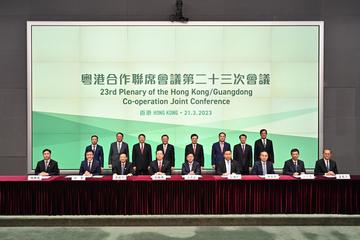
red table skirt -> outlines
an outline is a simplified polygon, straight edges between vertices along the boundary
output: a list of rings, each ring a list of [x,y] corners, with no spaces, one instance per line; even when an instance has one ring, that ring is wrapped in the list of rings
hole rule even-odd
[[[54,176],[49,179],[40,181],[27,181],[27,176],[0,176],[0,215],[32,215],[37,214],[48,215],[107,214],[105,215],[120,214],[130,215],[141,214],[292,214],[326,213],[331,214],[360,214],[360,176],[352,176],[350,180],[339,180],[320,177],[314,180],[304,180],[296,179],[290,176],[281,176],[279,180],[266,180],[256,176],[243,176],[241,180],[230,180],[217,176],[204,176],[198,180],[184,180],[179,176],[173,176],[169,179],[154,181],[148,176],[138,176],[130,177],[125,181],[112,181],[112,176],[105,176],[100,179],[88,179],[84,181],[73,181],[63,176]]]

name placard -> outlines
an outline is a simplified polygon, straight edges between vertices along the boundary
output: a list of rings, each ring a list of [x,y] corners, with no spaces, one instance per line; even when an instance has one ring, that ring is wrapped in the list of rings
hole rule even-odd
[[[265,179],[279,179],[279,174],[266,174],[265,177]]]
[[[336,179],[351,179],[350,174],[336,174]]]
[[[183,175],[182,178],[183,176],[184,180],[198,180],[199,179],[199,175]]]
[[[42,180],[42,176],[38,175],[29,175],[27,179],[29,181],[41,181]]]
[[[241,174],[231,174],[227,176],[228,179],[233,180],[237,180],[242,179],[242,178]]]
[[[166,175],[152,175],[151,178],[153,180],[166,180],[167,176],[166,178]]]
[[[123,180],[127,180],[127,176],[125,175],[118,175],[114,174],[112,180],[118,181],[121,180],[122,181]]]
[[[80,176],[71,176],[71,180],[74,181],[85,181],[86,180],[86,176],[84,176],[78,175]]]
[[[300,179],[315,179],[315,178],[314,174],[301,174],[300,177]]]

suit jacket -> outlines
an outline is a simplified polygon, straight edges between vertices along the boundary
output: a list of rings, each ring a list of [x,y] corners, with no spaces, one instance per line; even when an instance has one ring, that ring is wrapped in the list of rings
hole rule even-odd
[[[101,169],[100,163],[98,161],[94,160],[92,162],[91,169],[89,169],[88,165],[87,160],[83,160],[81,163],[79,171],[79,175],[82,175],[87,171],[94,175],[100,175]]]
[[[252,151],[252,147],[248,144],[245,144],[245,151],[243,152],[241,144],[238,144],[234,146],[233,153],[233,158],[236,162],[237,160],[241,166],[243,171],[242,172],[241,174],[249,174],[249,168],[252,167],[253,155]]]
[[[264,150],[268,152],[269,156],[268,161],[274,163],[274,153],[272,141],[270,139],[266,139],[266,144],[265,148],[262,142],[262,139],[259,139],[255,141],[254,148],[254,162],[259,161],[260,161],[260,156],[259,158],[260,152]]]
[[[165,160],[163,160],[162,163],[161,172],[166,174],[167,175],[171,175],[171,166],[169,161]],[[155,173],[159,172],[159,169],[157,160],[155,160],[150,163],[150,171],[149,171],[151,175],[155,174]]]
[[[48,165],[47,169],[45,171],[45,161],[43,160],[38,161],[37,165],[35,169],[35,174],[37,175],[42,172],[45,172],[49,174],[50,175],[59,175],[60,172],[58,167],[58,163],[54,160],[50,159]]]
[[[201,175],[201,168],[200,164],[196,161],[193,161],[191,170],[188,162],[182,164],[182,173],[180,174],[184,175],[188,175],[192,170],[196,175]]]
[[[223,161],[218,162],[218,165],[216,167],[216,173],[219,175],[223,175],[221,174],[226,173],[226,166],[225,159],[221,160]],[[233,160],[231,162],[231,173],[233,173],[240,174],[241,172],[240,166],[238,162]]]
[[[258,161],[254,163],[254,167],[252,169],[251,174],[254,175],[264,175],[262,168],[262,162],[260,161]],[[273,163],[269,161],[266,161],[266,164],[267,174],[275,174],[273,166]]]
[[[164,154],[164,160],[166,160],[170,162],[171,167],[174,167],[175,165],[175,153],[174,146],[171,144],[167,144],[166,152]],[[163,144],[159,144],[156,149],[157,151],[160,150],[164,151],[163,146]]]
[[[324,159],[321,159],[317,161],[316,162],[314,171],[314,175],[323,175],[328,172],[327,168],[326,167]],[[333,171],[336,174],[338,174],[338,171],[336,162],[334,160],[330,159],[329,161],[330,167],[329,171]]]
[[[115,163],[119,161],[119,155],[123,153],[125,153],[129,159],[129,151],[128,144],[124,142],[122,142],[122,145],[119,153],[117,147],[117,142],[113,142],[110,146],[108,161],[108,163],[109,165]]]
[[[152,154],[151,145],[146,143],[144,143],[144,148],[143,153],[141,153],[140,144],[141,143],[136,143],[138,144],[133,145],[132,154],[132,161],[134,165],[135,167],[136,165],[137,170],[147,170],[147,169],[149,165],[152,160]]]
[[[289,160],[285,161],[283,169],[283,174],[286,175],[292,175],[296,172],[300,174],[302,172],[306,173],[305,166],[304,167],[304,162],[300,160],[297,160],[297,170],[295,165],[292,159]]]
[[[126,163],[125,161],[125,167],[123,171],[123,175],[125,175],[130,174],[130,173],[134,175],[135,173],[133,168],[132,163],[127,161]],[[119,161],[113,165],[112,168],[112,173],[115,174],[115,173],[119,175],[121,175],[121,164]]]
[[[186,158],[187,154],[192,153],[194,154],[194,160],[198,162],[199,162],[202,167],[204,166],[204,155],[203,146],[200,144],[196,144],[196,153],[194,153],[193,148],[193,144],[187,144],[185,148],[185,162],[187,162]]]
[[[99,161],[100,165],[102,166],[100,167],[104,167],[104,155],[103,148],[102,146],[97,144],[96,147],[94,155],[94,160],[95,160]],[[88,150],[92,150],[92,145],[88,145],[90,146],[87,146],[85,150],[85,155]],[[85,161],[86,159],[86,155],[84,159]]]
[[[229,143],[225,142],[224,143],[223,151],[221,151],[220,142],[217,142],[212,145],[212,152],[211,157],[212,165],[218,165],[216,164],[224,159],[224,157],[223,153],[228,150],[231,150],[231,147]]]

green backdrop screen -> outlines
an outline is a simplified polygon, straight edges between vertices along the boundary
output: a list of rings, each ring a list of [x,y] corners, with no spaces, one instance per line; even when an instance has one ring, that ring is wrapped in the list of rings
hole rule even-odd
[[[206,168],[211,167],[211,145],[218,140],[218,132],[224,131],[232,148],[239,142],[238,136],[242,133],[248,134],[248,143],[252,145],[259,136],[259,130],[265,127],[268,131],[268,138],[273,140],[275,155],[275,167],[281,168],[285,160],[290,158],[290,148],[298,148],[307,168],[312,168],[318,156],[319,138],[319,54],[320,42],[318,25],[271,25],[231,23],[200,24],[195,22],[190,24],[149,23],[145,24],[141,22],[130,24],[100,22],[83,24],[74,22],[63,25],[55,22],[44,24],[34,22],[28,29],[31,33],[29,41],[31,50],[30,56],[31,134],[31,165],[33,169],[38,160],[42,159],[42,149],[49,148],[53,151],[52,157],[59,162],[60,169],[78,169],[86,146],[90,144],[90,135],[99,135],[99,142],[104,148],[106,167],[110,144],[115,141],[115,132],[124,132],[124,141],[129,144],[131,154],[132,145],[136,143],[138,134],[144,133],[153,150],[153,157],[162,134],[168,134],[176,152],[176,167],[179,168],[184,160],[184,146],[190,142],[190,135],[196,132],[199,136],[199,141],[204,147]]]

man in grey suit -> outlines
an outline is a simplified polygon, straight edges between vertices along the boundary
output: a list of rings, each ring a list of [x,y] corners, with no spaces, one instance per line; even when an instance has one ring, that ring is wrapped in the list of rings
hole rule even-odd
[[[113,142],[110,147],[108,162],[108,165],[112,170],[112,166],[118,161],[120,153],[125,153],[128,159],[129,157],[129,151],[128,144],[124,142],[123,141],[123,133],[119,132],[116,135],[116,142]]]

